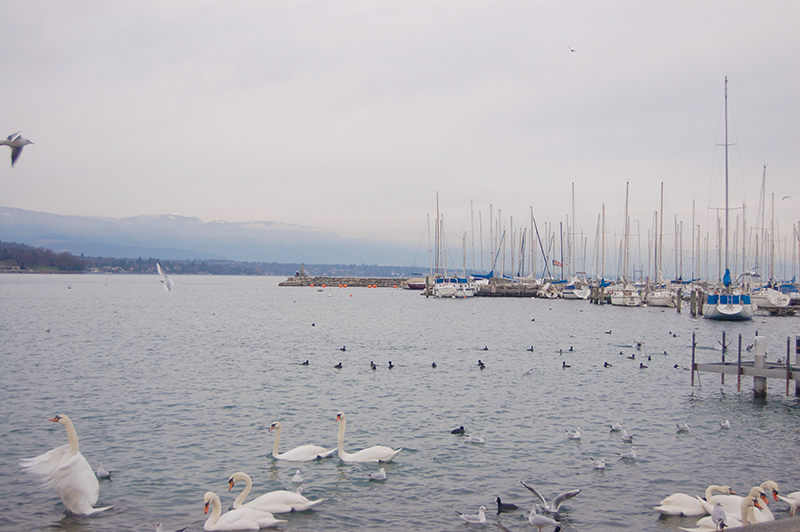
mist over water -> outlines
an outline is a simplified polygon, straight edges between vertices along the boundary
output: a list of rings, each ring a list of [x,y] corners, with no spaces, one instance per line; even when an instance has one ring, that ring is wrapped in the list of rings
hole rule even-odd
[[[723,329],[734,353],[739,333],[747,346],[757,330],[766,338],[769,360],[786,357],[786,338],[800,333],[798,318],[759,318],[747,323],[719,323],[675,313],[675,309],[600,307],[577,301],[485,298],[435,301],[404,290],[351,288],[279,288],[279,277],[176,277],[173,292],[165,292],[154,275],[1,275],[0,279],[1,401],[0,529],[89,531],[150,530],[160,520],[168,530],[190,525],[190,530],[203,530],[203,493],[215,490],[227,509],[241,488],[227,492],[227,478],[238,470],[253,476],[253,495],[293,487],[291,477],[300,468],[306,497],[327,499],[312,511],[281,516],[284,530],[467,530],[454,511],[475,514],[481,504],[489,509],[488,518],[515,530],[528,530],[527,515],[534,500],[519,481],[524,480],[550,498],[572,488],[584,490],[564,506],[564,530],[665,530],[694,525],[695,518],[660,519],[653,507],[673,491],[702,494],[708,484],[729,484],[739,493],[770,478],[785,492],[800,490],[798,399],[785,395],[785,381],[771,380],[766,402],[752,399],[752,379],[744,378],[738,393],[734,377],[702,374],[702,386],[690,387],[690,373],[672,366],[691,364],[691,332],[697,332],[698,361],[718,361]],[[98,506],[114,505],[114,509],[93,517],[66,516],[55,490],[41,488],[38,478],[22,472],[18,462],[68,442],[63,426],[46,421],[57,413],[68,414],[77,428],[81,451],[94,469],[101,461],[112,473],[112,481],[101,481]],[[369,481],[378,464],[345,464],[337,458],[303,463],[273,461],[271,421],[282,421],[281,452],[306,443],[336,448],[336,412],[347,413],[345,449],[351,452],[374,444],[405,448],[387,468],[387,482]],[[619,461],[616,454],[631,447],[608,429],[612,422],[623,422],[640,454],[636,461]],[[485,444],[471,444],[449,432],[462,424],[471,435],[485,434]],[[495,496],[523,509],[496,517]],[[593,470],[589,456],[607,459],[606,471]],[[563,430],[581,428],[582,440],[568,441]],[[786,517],[786,504],[772,503],[777,518]],[[676,422],[690,423],[690,433],[677,434]],[[731,421],[731,430],[719,429],[725,418]]]

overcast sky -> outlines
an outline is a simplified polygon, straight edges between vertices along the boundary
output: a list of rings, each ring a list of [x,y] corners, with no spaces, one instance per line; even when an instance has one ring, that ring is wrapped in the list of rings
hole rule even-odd
[[[120,217],[171,213],[232,221],[277,221],[318,227],[347,236],[427,243],[426,216],[434,215],[437,190],[450,242],[470,230],[470,199],[488,232],[488,206],[527,225],[531,205],[539,223],[564,221],[571,210],[571,183],[575,182],[576,227],[594,239],[598,215],[605,203],[609,232],[621,232],[626,182],[630,182],[631,212],[644,236],[651,227],[662,181],[665,188],[665,226],[671,234],[675,215],[689,228],[695,199],[698,224],[715,225],[709,206],[723,207],[723,105],[724,76],[729,75],[730,150],[731,203],[748,202],[748,224],[754,226],[763,166],[767,165],[767,193],[776,193],[776,213],[785,237],[800,217],[800,3],[795,0],[745,1],[328,1],[104,2],[0,1],[0,135],[21,131],[32,141],[12,170],[7,147],[0,148],[0,205],[61,214]]]

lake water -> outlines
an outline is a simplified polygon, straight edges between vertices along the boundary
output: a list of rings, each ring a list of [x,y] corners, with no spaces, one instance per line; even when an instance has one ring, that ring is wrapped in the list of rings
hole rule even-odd
[[[672,366],[690,364],[692,331],[697,333],[699,361],[719,361],[722,330],[735,343],[740,332],[747,346],[757,330],[767,339],[769,359],[785,358],[787,337],[800,333],[800,318],[759,318],[747,323],[720,323],[656,308],[626,309],[564,300],[475,298],[468,300],[429,300],[412,291],[357,288],[280,288],[275,277],[176,277],[173,292],[165,292],[155,275],[1,275],[0,280],[0,396],[2,407],[0,470],[0,530],[94,532],[153,529],[151,523],[163,521],[167,530],[190,525],[190,530],[203,530],[203,493],[215,490],[227,509],[236,495],[227,492],[227,478],[238,470],[253,476],[255,495],[292,486],[291,477],[300,468],[307,497],[327,499],[312,511],[284,516],[288,531],[417,530],[470,530],[454,512],[475,513],[481,504],[489,509],[488,518],[515,530],[531,530],[526,517],[534,501],[519,480],[535,485],[548,497],[576,487],[583,491],[565,505],[563,524],[566,531],[670,530],[693,525],[692,518],[660,519],[652,507],[676,490],[701,495],[708,484],[730,484],[738,493],[771,478],[786,492],[800,489],[800,401],[785,393],[785,381],[770,381],[767,401],[753,400],[751,378],[736,392],[735,378],[703,374],[701,387],[690,387],[690,373]],[[55,490],[42,489],[36,476],[20,473],[19,458],[36,456],[68,441],[63,426],[46,421],[57,413],[68,413],[78,430],[81,451],[94,468],[100,462],[113,472],[112,481],[101,481],[99,506],[114,505],[114,509],[92,517],[67,516]],[[282,421],[281,452],[306,442],[336,448],[337,411],[347,412],[346,450],[377,444],[403,448],[381,484],[367,480],[379,465],[343,463],[337,458],[310,463],[273,461],[271,421]],[[635,461],[618,461],[616,454],[629,448],[608,425],[621,421],[632,434],[640,455]],[[470,444],[449,432],[462,424],[472,435],[485,434],[486,444]],[[496,517],[495,496],[524,509]],[[606,471],[593,470],[589,456],[607,458]],[[564,430],[581,427],[581,442],[566,440]],[[772,503],[778,519],[787,516],[785,503]],[[689,422],[690,433],[676,434],[676,422]],[[731,430],[721,430],[718,422],[730,418]]]

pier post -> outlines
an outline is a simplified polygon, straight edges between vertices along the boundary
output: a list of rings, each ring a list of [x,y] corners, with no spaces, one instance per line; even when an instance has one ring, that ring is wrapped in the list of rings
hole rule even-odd
[[[741,392],[741,383],[742,369],[741,365],[742,355],[742,337],[741,332],[738,337],[738,351],[737,374],[737,392]]]
[[[680,288],[677,293],[677,302],[676,300],[677,313],[681,314],[682,300],[682,296],[683,290],[684,289]]]
[[[703,316],[703,302],[705,298],[704,296],[704,292],[702,290],[698,290],[697,307],[697,315]]]
[[[693,289],[690,294],[690,313],[693,317],[697,315],[696,310],[696,300],[697,302],[696,290]]]
[[[765,347],[761,337],[756,336],[755,341],[754,370],[756,374],[763,371],[765,363]],[[754,376],[753,388],[754,398],[765,398],[767,390],[767,381],[766,377]]]
[[[695,337],[696,333],[694,331],[692,334],[692,349],[691,372],[691,386],[694,387],[694,376],[696,368],[695,358],[695,354],[696,346]],[[800,355],[797,356],[800,357]]]
[[[800,335],[796,335],[795,339],[796,343],[795,366],[800,366]],[[795,381],[795,395],[800,397],[800,381]]]
[[[791,376],[791,338],[787,337],[786,365],[786,396],[789,396],[789,391]]]
[[[721,361],[724,367],[725,361],[725,355],[727,351],[726,337],[726,333],[727,332],[723,331],[722,336],[722,357]],[[724,385],[725,381],[725,374],[721,372],[721,384]]]

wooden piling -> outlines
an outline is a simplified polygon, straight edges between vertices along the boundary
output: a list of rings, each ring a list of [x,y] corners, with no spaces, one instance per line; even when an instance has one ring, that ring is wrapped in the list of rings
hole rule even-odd
[[[726,337],[726,333],[724,330],[722,333],[722,357],[721,361],[724,366],[725,363],[725,355],[727,350]],[[721,372],[721,384],[724,385],[725,374]]]
[[[796,338],[796,345],[795,366],[800,365],[800,335],[796,335],[795,340]],[[800,381],[796,381],[795,395],[800,397]]]
[[[741,332],[738,337],[738,351],[737,374],[737,392],[741,391],[742,361],[742,337]]]
[[[755,373],[753,380],[753,386],[754,398],[765,398],[767,390],[767,379],[763,376],[758,376],[765,368],[765,364],[764,343],[759,336],[756,336],[755,341],[754,369]]]
[[[696,344],[695,337],[696,333],[694,331],[692,334],[692,349],[691,372],[691,386],[694,387],[694,376],[696,368],[695,356],[696,352]],[[800,357],[800,354],[797,356]],[[800,353],[800,351],[797,352]]]
[[[791,338],[787,336],[786,366],[786,391],[785,393],[787,397],[789,394],[789,389],[791,377],[791,363],[790,359],[791,351]]]

